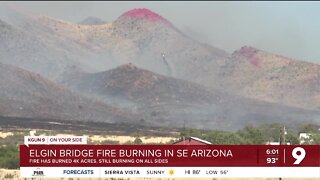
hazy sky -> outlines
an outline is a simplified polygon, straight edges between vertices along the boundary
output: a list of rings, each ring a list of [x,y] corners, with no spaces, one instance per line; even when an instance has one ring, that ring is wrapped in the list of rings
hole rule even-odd
[[[183,2],[179,1],[175,2],[148,2],[144,1],[126,2],[82,2],[11,2],[28,11],[38,14],[47,15],[74,22],[78,22],[89,16],[95,16],[107,21],[111,22],[126,11],[136,8],[147,8],[161,15],[170,21],[179,29],[194,38],[230,52],[231,52],[245,45],[256,47],[267,51],[302,60],[320,63],[320,30],[320,2],[215,2],[210,2],[206,1],[200,2]]]

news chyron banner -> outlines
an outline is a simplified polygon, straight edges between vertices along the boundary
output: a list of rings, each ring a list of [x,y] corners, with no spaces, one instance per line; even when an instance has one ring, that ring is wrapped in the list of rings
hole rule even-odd
[[[52,137],[37,137],[36,141],[29,137],[26,137],[27,143],[20,146],[20,166],[21,178],[31,178],[35,177],[52,178],[190,178],[219,178],[224,177],[228,178],[271,177],[320,178],[319,146],[313,145],[303,145],[299,146],[293,145],[87,145],[85,137]]]

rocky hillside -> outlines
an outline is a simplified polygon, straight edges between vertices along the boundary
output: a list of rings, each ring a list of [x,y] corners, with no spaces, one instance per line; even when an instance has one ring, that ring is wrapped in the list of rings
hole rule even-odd
[[[40,71],[36,68],[30,66],[37,66],[39,62],[30,63],[29,66],[16,62],[12,62],[11,64],[44,74],[49,78],[53,79],[62,74],[61,71],[67,71],[72,67],[77,67],[86,72],[96,72],[109,69],[114,68],[120,65],[132,62],[140,67],[150,70],[154,72],[179,78],[184,78],[188,77],[198,69],[202,69],[208,62],[214,61],[226,57],[227,53],[222,50],[213,47],[199,42],[191,38],[186,36],[167,20],[161,16],[147,9],[134,9],[123,14],[113,22],[96,26],[76,24],[60,20],[45,16],[39,17],[25,15],[15,11],[10,12],[16,14],[15,18],[1,17],[14,28],[25,33],[23,37],[27,36],[31,36],[44,45],[39,48],[36,54],[32,55],[34,51],[28,50],[18,53],[21,56],[28,56],[31,62],[34,60],[41,59],[48,64],[53,62],[50,60],[55,58],[59,65],[59,69],[52,71],[53,74],[45,74],[49,71]],[[12,44],[12,48],[28,43],[22,38],[19,43]],[[29,46],[35,49],[32,44]],[[49,53],[46,49],[50,49]]]
[[[251,47],[243,47],[236,51],[225,61],[223,65],[217,68],[216,64],[209,64],[206,71],[202,71],[195,77],[195,81],[204,85],[221,89],[243,96],[270,102],[278,103],[291,106],[315,110],[320,110],[320,102],[319,98],[320,90],[320,65],[296,60],[277,55]],[[213,83],[206,81],[209,79],[214,79],[217,80]]]
[[[314,122],[319,117],[319,113],[302,109],[246,98],[217,90],[187,81],[157,74],[147,70],[141,69],[131,64],[126,64],[117,68],[104,72],[89,74],[75,74],[69,77],[69,82],[63,82],[69,85],[72,89],[89,97],[99,99],[109,104],[112,103],[116,106],[122,106],[144,115],[141,119],[141,123],[152,125],[178,127],[188,126],[193,127],[219,129],[217,128],[230,129],[237,129],[247,124],[261,124],[265,122],[289,122],[293,125],[298,125],[302,119]]]
[[[35,74],[13,66],[0,64],[0,116],[31,118],[35,118],[65,120],[99,121],[110,122],[116,122],[134,120],[135,115],[120,110],[102,103],[85,98],[62,87],[49,80],[43,79],[40,74]]]
[[[319,123],[320,92],[319,65],[291,59],[251,47],[243,47],[231,54],[210,45],[204,44],[184,34],[172,23],[164,17],[147,9],[134,9],[124,13],[111,23],[96,24],[98,20],[92,19],[82,24],[72,23],[46,16],[37,16],[0,6],[0,63],[12,65],[13,66],[2,65],[3,69],[0,88],[3,88],[0,106],[4,114],[30,117],[38,115],[44,117],[74,119],[90,119],[89,115],[103,121],[107,113],[114,110],[119,112],[106,117],[123,116],[122,120],[137,120],[152,125],[181,126],[188,123],[191,127],[237,129],[248,123],[285,122],[290,124],[308,122]],[[131,111],[140,114],[139,118],[129,115]],[[75,111],[86,106],[90,111]],[[77,95],[64,87],[77,91]],[[10,76],[6,76],[5,70],[9,71]],[[121,114],[118,108],[123,108]],[[113,109],[110,105],[118,107]]]
[[[107,98],[115,97],[122,98],[132,101],[139,104],[146,104],[150,105],[161,104],[187,103],[191,104],[208,104],[219,101],[220,97],[220,93],[216,93],[196,84],[186,81],[160,75],[147,70],[141,69],[130,63],[129,63],[108,71],[90,74],[77,74],[69,79],[69,86],[73,87],[76,90],[89,94],[94,94],[106,97]]]

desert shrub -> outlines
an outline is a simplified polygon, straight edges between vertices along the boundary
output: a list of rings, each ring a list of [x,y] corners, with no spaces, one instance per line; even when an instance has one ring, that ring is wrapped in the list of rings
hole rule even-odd
[[[13,145],[8,145],[10,146],[4,146],[0,147],[0,168],[13,169],[18,169],[19,167],[19,154],[18,149],[17,147]]]

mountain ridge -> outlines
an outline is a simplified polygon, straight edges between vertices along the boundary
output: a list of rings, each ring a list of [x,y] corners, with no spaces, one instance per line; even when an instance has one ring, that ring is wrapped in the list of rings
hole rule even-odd
[[[299,117],[307,117],[313,119],[318,116],[316,112],[272,103],[245,98],[213,89],[209,89],[206,87],[192,82],[161,75],[140,68],[130,63],[107,71],[97,73],[77,75],[69,79],[69,83],[65,82],[74,90],[89,96],[96,95],[95,98],[103,100],[106,102],[112,101],[128,105],[125,107],[129,109],[134,109],[139,113],[143,114],[145,123],[158,125],[160,121],[164,125],[169,125],[171,122],[171,126],[178,127],[182,125],[184,121],[193,126],[204,128],[209,125],[219,128],[226,128],[235,129],[247,123],[260,124],[262,119],[274,122],[273,116],[279,122],[283,122],[290,119],[291,124],[297,124]],[[175,124],[170,120],[175,119]],[[290,114],[283,114],[285,112]]]
[[[176,28],[168,25],[169,21],[160,15],[145,9],[135,9],[124,13],[112,22],[100,25],[83,25],[69,22],[45,16],[38,17],[34,16],[28,17],[21,14],[16,16],[6,16],[0,11],[0,63],[9,64],[39,75],[29,77],[28,81],[41,81],[42,77],[64,87],[69,86],[65,91],[80,89],[72,86],[71,81],[82,84],[80,88],[88,90],[80,96],[88,96],[82,100],[87,101],[102,110],[104,105],[94,105],[93,101],[103,100],[102,104],[115,106],[125,111],[129,108],[147,122],[168,125],[172,123],[176,126],[186,118],[192,126],[198,124],[191,119],[204,123],[201,128],[207,124],[223,128],[234,128],[248,122],[255,123],[277,119],[279,122],[296,121],[298,116],[302,122],[315,120],[320,109],[320,65],[298,61],[251,47],[243,47],[230,54],[219,48],[203,43],[185,35]],[[63,94],[64,90],[57,88],[51,88]],[[60,100],[70,107],[76,108],[67,102]],[[49,90],[51,86],[47,84],[45,89],[52,94]],[[33,88],[21,83],[29,89]],[[43,87],[39,85],[39,92]],[[0,104],[4,109],[6,105]],[[283,110],[284,115],[279,111]],[[52,102],[56,103],[52,97]]]
[[[70,91],[64,87],[42,77],[38,74],[33,73],[11,65],[0,64],[0,96],[1,94],[0,112],[1,116],[11,117],[34,118],[65,120],[100,121],[109,122],[116,122],[120,120],[129,121],[129,117],[134,115],[120,110],[102,103],[88,99]]]

